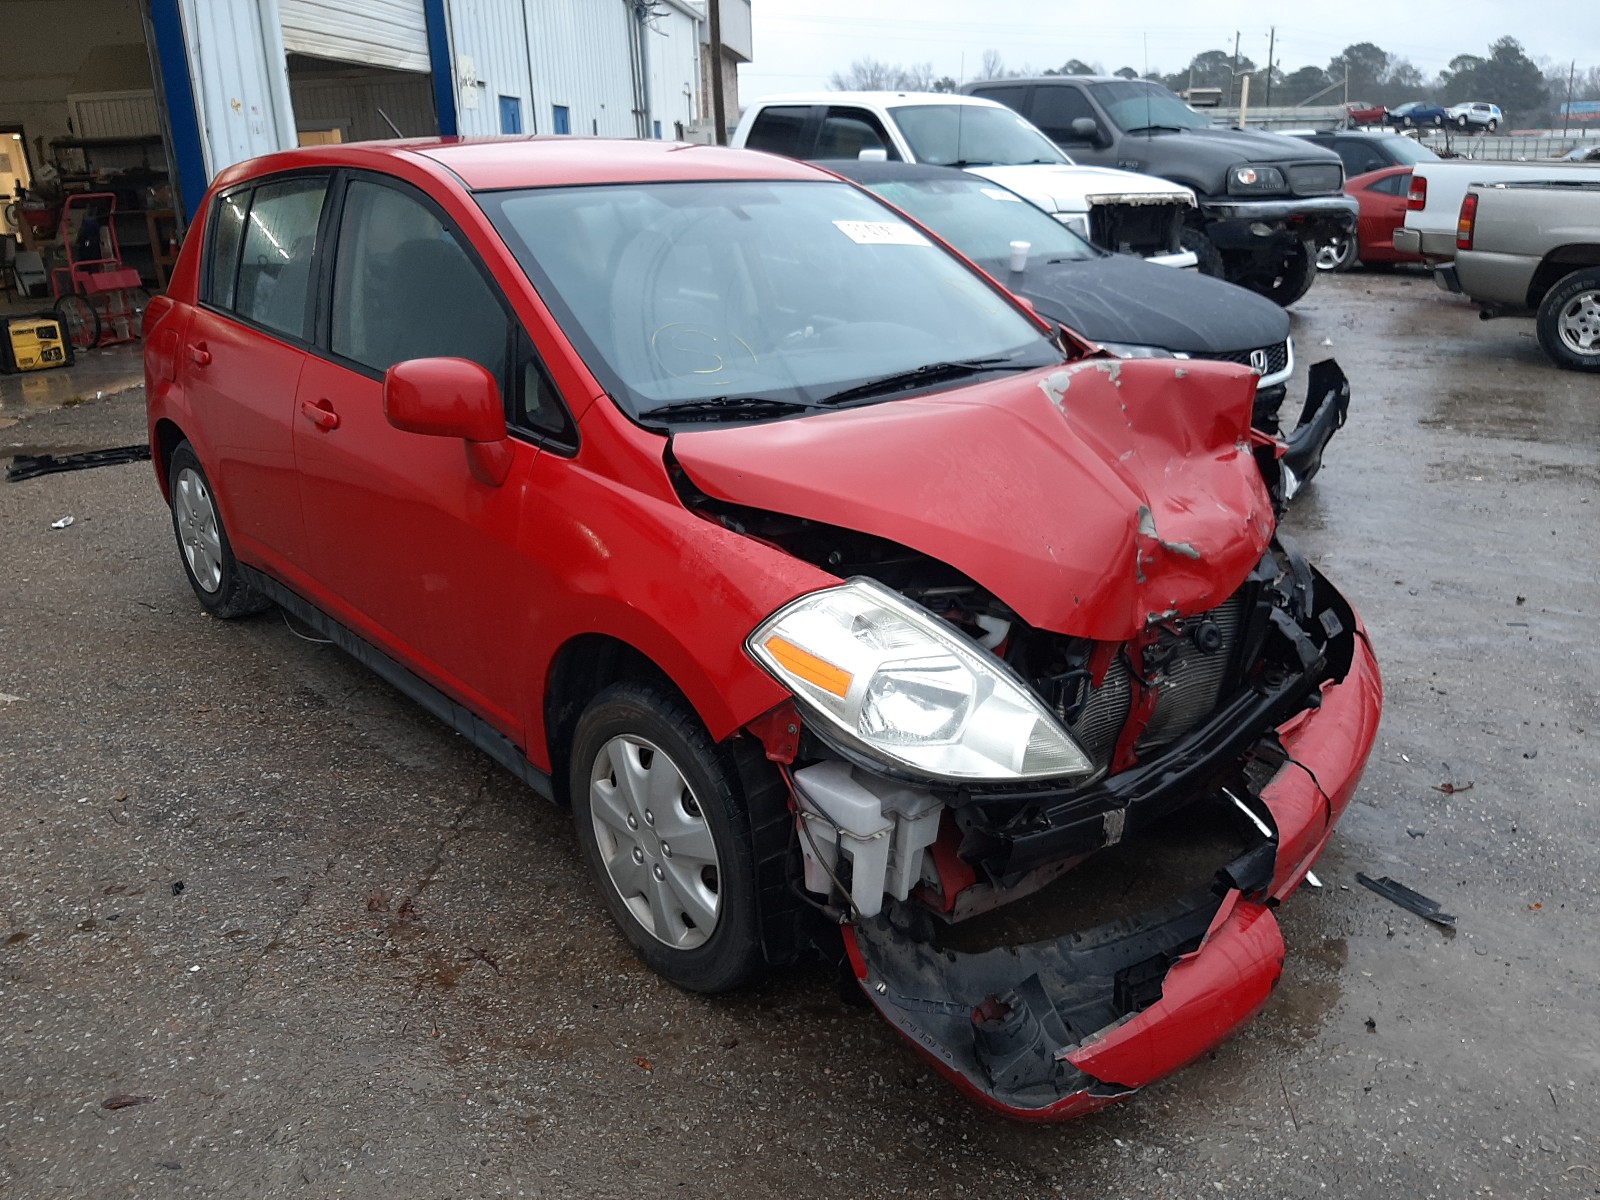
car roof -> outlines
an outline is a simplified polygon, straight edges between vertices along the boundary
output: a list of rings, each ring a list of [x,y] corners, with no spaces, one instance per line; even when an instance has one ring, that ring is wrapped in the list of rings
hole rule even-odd
[[[1033,85],[1057,83],[1066,80],[1113,83],[1122,82],[1148,82],[1160,87],[1165,86],[1154,80],[1127,80],[1120,76],[1099,74],[1066,74],[1061,75],[1035,76],[997,79],[977,81],[966,86],[977,86],[978,82],[986,84],[1024,84]]]
[[[425,159],[453,175],[469,190],[490,190],[522,187],[720,180],[826,180],[828,175],[798,160],[746,150],[654,140],[601,139],[578,136],[548,135],[469,138],[433,138],[349,143],[287,151],[256,159],[229,169],[227,182],[291,168],[345,166],[381,169],[385,162]]]
[[[953,168],[926,164],[854,159],[817,160],[818,165],[861,184],[893,181],[948,180],[954,178],[969,182],[993,185],[967,172]]]
[[[847,104],[876,105],[882,107],[953,104],[973,106],[1006,107],[996,102],[982,98],[954,93],[895,91],[826,91],[787,93],[764,96],[751,105],[766,106],[788,104]]]

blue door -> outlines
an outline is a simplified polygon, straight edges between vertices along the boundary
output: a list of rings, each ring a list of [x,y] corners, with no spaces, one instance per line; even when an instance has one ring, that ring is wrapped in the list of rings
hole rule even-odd
[[[553,132],[557,134],[570,134],[570,113],[569,106],[553,105]]]
[[[504,134],[519,134],[523,133],[522,106],[521,97],[501,95],[499,99],[500,131]]]

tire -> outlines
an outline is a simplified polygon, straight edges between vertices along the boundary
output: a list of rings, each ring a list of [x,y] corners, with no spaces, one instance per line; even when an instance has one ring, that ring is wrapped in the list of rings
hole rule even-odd
[[[1468,118],[1464,115],[1456,117],[1455,122],[1458,128],[1464,131],[1468,128],[1469,123]]]
[[[203,608],[212,616],[223,619],[243,617],[265,610],[272,603],[252,588],[243,579],[222,522],[211,486],[190,444],[185,440],[175,449],[167,469],[173,526],[186,576]]]
[[[69,342],[76,351],[90,349],[100,344],[101,326],[98,311],[85,297],[73,294],[58,298],[54,309],[56,317],[61,323]]]
[[[1317,248],[1315,262],[1318,271],[1329,274],[1348,272],[1358,263],[1358,246],[1354,237],[1342,237]]]
[[[750,818],[730,755],[715,744],[696,714],[671,689],[658,684],[625,682],[608,687],[590,703],[575,726],[570,759],[570,795],[578,840],[608,911],[640,960],[667,980],[688,991],[709,994],[729,991],[748,981],[763,961]],[[629,788],[629,775],[640,781]]]
[[[1587,268],[1566,276],[1547,292],[1536,313],[1536,330],[1540,344],[1553,362],[1564,369],[1589,372],[1600,371],[1600,268]]]
[[[1226,278],[1225,264],[1221,253],[1206,233],[1202,229],[1186,226],[1180,231],[1179,244],[1182,249],[1194,252],[1197,257],[1197,270],[1202,274],[1216,278]]]
[[[1319,273],[1316,250],[1311,243],[1302,240],[1286,259],[1274,275],[1261,274],[1247,275],[1235,280],[1238,284],[1274,301],[1282,307],[1287,307],[1302,297],[1310,288]]]
[[[1497,129],[1499,123],[1497,119],[1490,119],[1486,126],[1488,133],[1494,133]]]
[[[1445,122],[1445,118],[1443,114],[1439,114],[1431,118],[1431,124],[1436,128],[1442,127]]]

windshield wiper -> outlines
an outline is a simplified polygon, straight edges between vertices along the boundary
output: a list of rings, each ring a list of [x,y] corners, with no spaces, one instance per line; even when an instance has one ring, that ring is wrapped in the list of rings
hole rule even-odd
[[[726,417],[739,418],[761,418],[787,416],[798,412],[819,410],[821,405],[807,402],[772,398],[730,396],[707,398],[657,406],[641,411],[637,416],[642,420],[664,420],[675,421],[718,420]]]
[[[933,363],[907,371],[885,376],[823,397],[822,404],[834,405],[945,381],[963,378],[995,370],[1022,371],[1035,369],[1038,364],[1018,363],[1009,358],[980,358],[974,359]]]

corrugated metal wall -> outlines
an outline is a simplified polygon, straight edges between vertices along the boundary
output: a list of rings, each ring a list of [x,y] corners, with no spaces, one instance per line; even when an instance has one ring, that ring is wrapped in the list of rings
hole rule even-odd
[[[535,130],[529,70],[530,59],[524,0],[451,0],[449,7],[450,34],[455,65],[458,124],[460,134],[500,134],[499,96],[514,96],[521,102],[524,133]],[[542,132],[549,132],[548,115],[536,127]]]
[[[660,14],[649,22],[646,35],[651,120],[660,123],[663,137],[670,140],[678,136],[676,127],[693,125],[698,116],[700,53],[697,20],[674,8],[664,7]]]
[[[533,67],[535,121],[527,127],[544,134],[552,131],[552,106],[561,105],[569,109],[571,133],[629,138],[637,135],[637,118],[634,110],[632,60],[633,16],[626,0],[524,0],[529,26]]]
[[[312,56],[398,70],[425,73],[429,71],[428,44],[422,0],[281,0],[283,43],[287,50]]]
[[[179,0],[208,178],[236,162],[296,144],[292,107],[289,98],[277,0]]]

